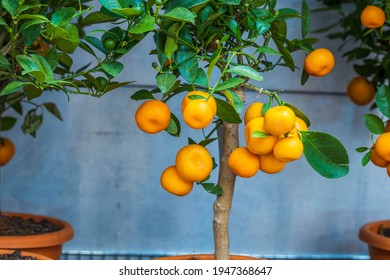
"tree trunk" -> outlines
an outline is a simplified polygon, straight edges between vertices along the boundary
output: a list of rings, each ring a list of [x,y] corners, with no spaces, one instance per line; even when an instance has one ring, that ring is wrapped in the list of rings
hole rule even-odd
[[[220,160],[219,165],[219,177],[218,184],[222,187],[223,195],[218,195],[214,204],[214,218],[213,222],[214,238],[214,244],[215,248],[214,255],[216,260],[228,260],[230,255],[229,248],[229,238],[228,225],[234,190],[236,175],[233,173],[228,165],[228,159],[233,150],[239,146],[239,141],[238,124],[232,124],[224,122],[222,126],[218,131],[219,141],[219,155]],[[241,99],[244,99],[244,95],[242,90],[234,91],[239,95]]]

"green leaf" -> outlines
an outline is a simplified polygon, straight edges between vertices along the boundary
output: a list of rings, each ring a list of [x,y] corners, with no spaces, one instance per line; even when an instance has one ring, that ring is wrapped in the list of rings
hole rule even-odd
[[[156,76],[156,83],[158,88],[164,93],[168,92],[174,85],[176,82],[176,76],[170,73],[164,73]]]
[[[367,147],[358,147],[360,148],[356,148],[355,150],[360,153],[364,152],[370,149]]]
[[[130,1],[128,0],[99,0],[100,4],[106,8],[106,9],[111,10],[116,8],[119,9],[127,7],[130,5]]]
[[[3,18],[4,17],[0,17],[0,26],[8,26],[6,22]]]
[[[173,56],[173,54],[177,51],[178,47],[177,36],[178,32],[180,31],[181,25],[180,23],[175,23],[169,28],[167,37],[164,48],[164,53],[169,61],[170,60],[171,60]]]
[[[301,17],[300,12],[294,9],[290,8],[282,8],[277,11],[277,19],[285,19],[296,18]]]
[[[307,127],[310,127],[311,123],[307,116],[299,109],[295,106],[289,103],[284,103],[284,105],[290,108],[294,111],[295,115],[301,119],[306,123]]]
[[[281,56],[282,54],[279,52],[270,47],[266,46],[262,46],[258,48],[257,47],[256,52],[258,52],[272,54]]]
[[[206,191],[211,194],[218,195],[222,195],[223,193],[221,186],[217,185],[213,183],[201,183],[201,184]]]
[[[213,137],[215,138],[211,138],[205,139],[199,142],[199,145],[203,146],[204,147],[205,147],[209,144],[215,141],[216,140],[218,140],[218,137]]]
[[[76,50],[80,43],[79,34],[77,26],[74,25],[70,23],[68,23],[62,28],[57,28],[56,30],[62,29],[62,31],[67,31],[63,33],[66,35],[64,36],[56,36],[53,42],[59,50],[69,54],[71,54]]]
[[[7,58],[2,54],[0,52],[0,68],[8,70],[11,70],[11,65]]]
[[[279,51],[282,55],[282,57],[288,67],[293,71],[295,71],[295,64],[290,52],[288,50],[280,40],[275,38],[276,37],[272,37]]]
[[[6,11],[7,11],[13,16],[15,16],[17,13],[19,6],[19,0],[2,0],[2,5]]]
[[[183,7],[177,7],[175,8],[169,12],[163,15],[162,17],[183,22],[185,22],[194,23],[195,21],[196,14],[193,12]]]
[[[93,46],[102,52],[102,53],[107,54],[108,54],[107,50],[104,47],[102,43],[98,38],[90,36],[84,36],[84,40],[85,40]]]
[[[108,61],[104,61],[101,65],[104,71],[111,75],[112,77],[116,77],[118,75],[123,71],[124,67],[124,66],[121,62],[115,61],[110,62]]]
[[[252,68],[248,66],[242,65],[238,66],[235,66],[229,69],[228,70],[227,72],[245,77],[251,79],[258,81],[262,81],[263,79],[263,78],[257,71]]]
[[[255,138],[265,138],[271,135],[269,134],[268,134],[262,131],[254,131],[251,136]]]
[[[384,115],[389,118],[390,118],[390,87],[386,85],[382,85],[377,92],[375,101],[378,108],[381,112]]]
[[[209,2],[211,0],[168,0],[167,3],[166,12],[169,12],[174,9],[178,7],[183,7],[189,9]]]
[[[239,115],[242,111],[243,107],[243,103],[241,99],[234,91],[230,90],[224,90],[223,93],[229,102],[235,109]]]
[[[171,114],[171,118],[170,122],[168,126],[165,130],[166,131],[173,136],[178,137],[180,137],[181,127],[179,119],[172,113]]]
[[[307,0],[303,0],[302,3],[302,30],[301,32],[302,38],[305,38],[309,32],[310,31],[311,19],[311,13],[310,8],[306,1]]]
[[[24,122],[22,126],[22,130],[25,134],[29,134],[33,136],[35,136],[36,131],[41,127],[43,120],[43,115],[41,114],[37,114],[36,109],[31,109],[26,115],[24,119]]]
[[[143,89],[134,93],[131,97],[131,99],[138,101],[139,100],[144,100],[155,99],[153,95],[150,91]]]
[[[24,82],[15,80],[15,81],[10,82],[0,93],[0,96],[2,96],[10,94],[17,91],[21,89],[25,86],[33,83],[29,82]]]
[[[363,167],[367,165],[370,161],[372,153],[372,152],[371,148],[363,157],[361,163]]]
[[[149,15],[146,14],[130,28],[129,28],[128,32],[132,34],[140,34],[148,32],[153,30],[154,29],[155,19],[153,16]]]
[[[367,128],[371,133],[376,134],[378,135],[383,133],[385,129],[385,126],[381,118],[373,114],[365,114],[364,117],[365,124]]]
[[[52,24],[56,26],[61,26],[65,25],[71,20],[75,13],[75,9],[71,7],[65,8],[67,7],[63,7],[55,12],[52,17],[51,20]]]
[[[225,81],[218,85],[215,91],[222,91],[227,89],[234,88],[240,85],[245,82],[245,80],[241,78],[232,78]]]
[[[217,104],[217,110],[216,114],[221,120],[226,122],[229,123],[241,123],[242,121],[239,115],[232,105],[227,102],[222,100],[218,98],[214,98]]]
[[[46,109],[57,118],[62,121],[63,121],[63,119],[60,112],[57,107],[55,103],[49,102],[43,104]]]
[[[210,81],[212,72],[216,64],[217,63],[222,50],[220,47],[217,51],[214,52],[210,60],[209,65],[207,71],[207,75],[208,81]]]
[[[349,160],[348,155],[344,147],[339,140],[328,134],[320,132],[308,131],[301,131],[302,138],[302,142],[304,146],[304,154],[306,159],[313,169],[321,175],[327,178],[339,178],[348,174],[349,170]]]
[[[116,13],[124,16],[129,18],[131,17],[140,15],[140,13],[138,9],[132,8],[123,8],[119,9],[115,8],[111,10]]]
[[[89,14],[83,19],[81,23],[83,26],[88,25],[99,23],[112,22],[113,22],[118,18],[108,15],[107,15],[99,11],[97,11]]]
[[[8,116],[0,118],[0,131],[6,131],[12,129],[16,123],[17,119],[13,117],[9,117]]]

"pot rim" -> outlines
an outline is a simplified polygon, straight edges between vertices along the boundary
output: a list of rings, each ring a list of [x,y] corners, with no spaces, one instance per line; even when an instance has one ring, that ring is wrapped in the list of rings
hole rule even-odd
[[[54,232],[23,236],[0,236],[0,248],[33,248],[37,247],[36,242],[39,239],[39,247],[46,247],[59,245],[64,243],[70,240],[74,237],[74,231],[72,226],[67,222],[53,217],[37,214],[24,213],[14,212],[1,212],[2,215],[7,216],[14,216],[24,218],[31,218],[36,221],[46,219],[58,226],[63,227],[59,230]]]
[[[20,255],[23,256],[29,256],[37,258],[37,260],[52,260],[52,259],[48,257],[43,255],[30,252],[25,252],[27,251],[20,250]],[[12,254],[17,249],[0,249],[0,254]]]
[[[361,240],[374,247],[386,250],[390,250],[390,238],[388,237],[382,236],[377,233],[378,230],[380,225],[382,224],[387,227],[390,227],[390,220],[382,220],[378,221],[374,221],[363,225],[360,229],[359,233],[359,237]]]

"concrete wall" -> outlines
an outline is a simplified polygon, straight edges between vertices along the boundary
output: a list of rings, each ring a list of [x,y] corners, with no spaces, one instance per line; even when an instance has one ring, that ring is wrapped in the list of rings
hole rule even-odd
[[[65,249],[114,250],[169,253],[173,252],[190,253],[213,252],[212,221],[212,208],[214,197],[197,186],[189,196],[181,198],[170,195],[160,187],[159,180],[162,170],[173,163],[176,151],[187,142],[187,137],[201,139],[201,132],[189,130],[184,124],[181,138],[173,138],[166,133],[147,135],[138,130],[134,121],[134,112],[141,103],[130,100],[130,95],[140,88],[154,86],[153,57],[145,56],[145,50],[153,47],[150,38],[125,59],[126,70],[120,78],[137,81],[131,87],[123,88],[98,99],[84,96],[72,96],[69,104],[64,94],[48,93],[42,100],[56,101],[64,118],[63,124],[46,113],[45,121],[36,138],[24,136],[20,130],[3,133],[15,142],[18,151],[11,163],[1,169],[2,206],[3,210],[40,213],[60,217],[72,223],[75,230],[75,238],[65,245]],[[347,82],[354,76],[352,65],[346,63],[337,50],[339,42],[323,39],[315,47],[328,47],[337,55],[337,63],[331,75],[321,78],[311,78],[304,88],[300,86],[300,71],[293,73],[286,69],[266,74],[261,87],[286,90],[281,97],[302,109],[312,121],[311,129],[331,133],[343,142],[350,155],[350,172],[348,176],[335,180],[324,179],[309,167],[304,158],[288,165],[282,173],[275,175],[259,174],[250,179],[238,178],[230,221],[231,252],[258,255],[355,254],[366,254],[366,245],[357,239],[359,227],[370,220],[389,219],[390,183],[385,171],[370,164],[363,169],[360,165],[361,155],[355,152],[356,147],[370,145],[370,138],[362,119],[369,107],[355,107],[344,94]],[[313,20],[314,30],[328,18],[316,16]],[[171,110],[179,116],[179,103],[170,102]],[[287,3],[299,8],[301,1],[281,1],[280,7]],[[219,156],[216,143],[209,146],[212,156]],[[297,21],[291,21],[290,30],[298,33]],[[297,62],[303,64],[303,55],[296,55]],[[87,59],[81,53],[78,59],[81,64]],[[211,178],[216,181],[217,175],[215,171]],[[248,92],[248,101],[253,94]]]

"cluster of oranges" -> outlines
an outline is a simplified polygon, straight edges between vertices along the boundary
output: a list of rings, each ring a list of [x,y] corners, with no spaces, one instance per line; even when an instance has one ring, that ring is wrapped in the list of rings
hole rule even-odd
[[[373,148],[372,147],[371,156],[371,162],[377,166],[383,168],[387,168],[387,173],[390,178],[390,121],[388,121],[385,130],[385,132],[383,133],[377,138]]]
[[[162,173],[160,180],[162,186],[166,191],[179,196],[183,196],[191,192],[194,182],[202,182],[210,176],[213,168],[213,160],[209,152],[204,146],[197,144],[190,144],[180,149],[176,155],[175,164],[166,168]],[[183,99],[181,105],[181,109],[184,121],[188,126],[194,129],[201,129],[206,127],[212,122],[217,110],[217,105],[213,96],[208,93],[200,91],[190,91]],[[141,105],[137,110],[135,116],[135,120],[138,127],[143,131],[150,134],[154,134],[162,131],[168,128],[171,120],[171,111],[165,102],[157,100],[148,100]]]
[[[239,147],[232,152],[228,160],[228,163],[232,171],[240,177],[249,178],[253,176],[260,170],[266,173],[271,174],[277,173],[284,169],[287,163],[299,159],[303,152],[303,146],[299,132],[309,130],[306,124],[301,118],[297,117],[292,109],[283,105],[273,107],[267,110],[264,116],[262,111],[263,103],[259,102],[255,102],[247,108],[244,118],[246,146]]]

